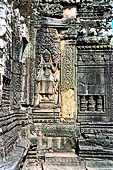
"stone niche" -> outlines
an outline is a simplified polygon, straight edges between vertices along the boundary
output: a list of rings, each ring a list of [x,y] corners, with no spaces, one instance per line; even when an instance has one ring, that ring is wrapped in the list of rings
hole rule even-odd
[[[112,35],[109,25],[112,19],[112,6],[110,1],[105,1],[101,0],[97,1],[61,0],[42,0],[38,1],[32,0],[27,3],[27,0],[14,1],[14,4],[9,1],[12,5],[9,9],[8,14],[6,14],[5,8],[0,6],[0,17],[4,24],[0,32],[0,62],[1,66],[0,71],[0,112],[2,111],[0,122],[1,129],[0,136],[1,146],[0,144],[1,157],[6,157],[3,154],[3,149],[10,153],[11,149],[15,152],[15,148],[18,148],[15,160],[19,163],[19,167],[23,166],[22,170],[47,170],[52,169],[65,170],[63,169],[72,170],[88,170],[113,169],[113,122],[112,124],[113,116],[113,74],[112,47],[111,43]],[[13,8],[20,8],[15,10],[14,18],[12,15],[12,27],[13,33],[10,38],[8,35],[11,30],[7,31],[5,21],[9,14],[13,14]],[[3,4],[7,5],[7,1],[2,0]],[[6,142],[3,148],[3,140]],[[10,162],[7,158],[6,164]],[[21,12],[22,17],[19,16]]]
[[[36,65],[35,74],[35,106],[44,107],[49,108],[47,107],[51,107],[60,106],[61,101],[60,92],[60,50],[60,44],[57,30],[53,28],[42,28],[41,30],[37,32],[37,42],[36,40],[37,45],[36,50],[37,48],[36,57],[36,62],[35,67]]]
[[[75,123],[77,115],[77,96],[76,71],[77,71],[74,65],[77,61],[76,54],[76,44],[77,28],[78,22],[76,18],[77,12],[75,7],[67,9],[66,8],[60,13],[55,13],[57,11],[50,12],[51,8],[46,11],[42,11],[39,7],[40,15],[46,15],[52,16],[54,14],[54,17],[58,15],[61,18],[43,17],[39,17],[37,28],[36,46],[35,65],[35,107],[43,108],[44,107],[49,108],[49,107],[53,108],[58,107],[61,109],[60,120],[62,122],[73,122]],[[39,6],[43,6],[41,3]],[[55,5],[57,6],[59,4],[54,4]],[[50,5],[48,3],[48,8]]]

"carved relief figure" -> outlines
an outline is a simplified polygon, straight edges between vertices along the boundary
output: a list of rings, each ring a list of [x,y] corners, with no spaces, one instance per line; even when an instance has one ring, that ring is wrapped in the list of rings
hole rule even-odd
[[[39,95],[39,102],[48,102],[53,101],[56,105],[57,103],[55,97],[58,90],[59,76],[58,69],[58,65],[57,63],[53,63],[52,60],[51,53],[47,50],[45,50],[42,56],[41,62],[38,67],[38,71],[36,75],[36,79],[38,84],[37,92]]]

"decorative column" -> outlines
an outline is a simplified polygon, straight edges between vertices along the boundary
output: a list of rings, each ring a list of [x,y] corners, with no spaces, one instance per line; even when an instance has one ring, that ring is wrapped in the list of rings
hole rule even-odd
[[[76,59],[76,41],[63,40],[61,43],[61,98],[62,108],[61,106],[62,116],[61,121],[66,122],[74,122],[76,118],[77,112],[77,97],[76,80],[76,71],[75,67]]]

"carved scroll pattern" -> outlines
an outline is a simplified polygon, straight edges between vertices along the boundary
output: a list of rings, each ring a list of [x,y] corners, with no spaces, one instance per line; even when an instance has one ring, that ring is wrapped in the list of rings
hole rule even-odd
[[[45,16],[43,15],[48,16],[62,16],[63,10],[63,6],[59,4],[54,4],[44,3],[40,3],[38,8],[38,12],[42,15]]]
[[[60,63],[60,52],[61,54],[60,47],[60,42],[57,30],[52,28],[41,28],[39,32],[38,30],[36,41],[36,65],[38,65],[39,64],[41,59],[41,55],[42,55],[44,50],[47,49],[51,52],[53,62],[55,63],[57,63],[55,62]]]
[[[13,71],[12,80],[13,80],[12,84],[13,90],[12,88],[13,94],[13,103],[14,105],[18,103],[18,101],[22,100],[21,99],[22,87],[22,64],[18,62],[13,62]]]
[[[30,84],[30,88],[29,99],[30,104],[33,104],[33,100],[34,96],[33,97],[34,91],[34,81],[33,83],[34,79],[34,60],[32,59],[30,59],[30,68],[29,72],[30,70],[30,75],[29,79],[33,81],[28,81],[30,82],[29,86]]]
[[[75,45],[69,44],[65,44],[64,49],[64,53],[62,57],[62,66],[61,81],[61,85],[62,91],[68,90],[70,89],[74,89],[74,85],[75,81],[73,80],[75,80],[74,75],[75,75],[74,72],[74,63],[73,59],[74,61],[75,49]]]

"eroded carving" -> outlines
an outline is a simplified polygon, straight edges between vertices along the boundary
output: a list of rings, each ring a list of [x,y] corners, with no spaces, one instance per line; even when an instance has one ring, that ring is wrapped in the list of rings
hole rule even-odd
[[[69,43],[65,44],[64,47],[62,57],[62,78],[61,85],[62,91],[68,90],[70,89],[74,89],[74,82],[75,84],[74,77],[74,67],[73,67],[75,55],[75,46],[73,44]]]
[[[55,4],[45,3],[41,4],[40,2],[38,9],[37,9],[41,16],[42,15],[47,17],[50,16],[55,16],[53,17],[58,16],[56,17],[61,16],[62,16],[63,10],[63,6],[59,4]]]
[[[50,52],[47,49],[43,52],[40,65],[39,64],[38,69],[39,69],[36,76],[36,81],[38,88],[37,87],[37,92],[39,95],[39,103],[42,102],[50,102],[50,101],[54,103],[54,104],[58,104],[59,100],[59,85],[60,77],[59,70],[58,66],[59,67],[58,63],[53,63],[52,57]]]
[[[36,75],[35,96],[35,104],[39,106],[40,102],[46,102],[46,105],[48,101],[50,103],[53,105],[58,105],[60,102],[60,90],[59,86],[60,80],[60,45],[58,33],[56,29],[50,28],[42,28],[37,34],[37,44],[38,42],[36,49]]]

